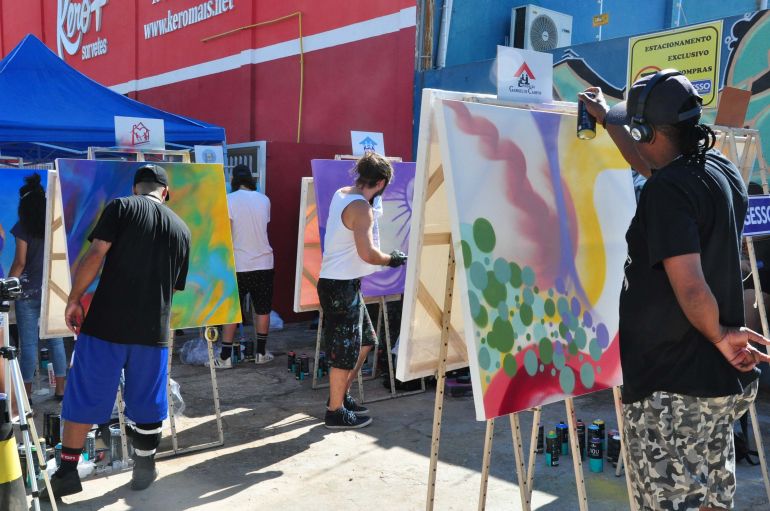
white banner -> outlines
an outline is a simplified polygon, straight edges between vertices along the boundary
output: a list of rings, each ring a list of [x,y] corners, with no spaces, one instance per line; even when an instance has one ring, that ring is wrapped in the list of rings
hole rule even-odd
[[[384,138],[383,133],[377,132],[351,131],[352,154],[356,156],[362,156],[367,152],[374,152],[385,157]]]
[[[497,79],[498,99],[530,103],[547,103],[552,101],[553,54],[501,46],[497,46]]]

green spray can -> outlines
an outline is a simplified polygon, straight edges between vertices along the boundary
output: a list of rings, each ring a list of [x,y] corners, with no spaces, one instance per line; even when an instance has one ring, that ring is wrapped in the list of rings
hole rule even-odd
[[[546,466],[553,467],[559,465],[559,458],[561,450],[561,443],[560,439],[557,435],[556,431],[550,430],[547,435],[546,440],[545,458],[546,462]]]

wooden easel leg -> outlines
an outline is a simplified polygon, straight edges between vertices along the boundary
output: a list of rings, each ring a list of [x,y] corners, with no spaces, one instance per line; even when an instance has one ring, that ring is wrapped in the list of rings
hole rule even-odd
[[[484,449],[482,467],[480,487],[478,509],[480,511],[485,511],[487,492],[493,442],[495,418],[486,420],[486,428]]]
[[[451,311],[454,286],[455,264],[454,252],[450,241],[444,303],[442,315],[442,330],[439,357],[439,366],[437,370],[436,392],[434,406],[434,415],[430,459],[428,488],[426,506],[427,511],[433,511],[435,498],[436,476],[440,438],[441,424],[444,400],[449,333],[451,325]]]
[[[770,500],[770,479],[768,475],[767,461],[765,456],[763,444],[756,410],[755,403],[752,403],[749,409],[753,432],[754,434],[756,448],[761,466],[764,483],[769,502]]]
[[[533,490],[533,485],[537,447],[537,442],[539,430],[539,426],[541,421],[542,407],[539,406],[533,409],[533,421],[528,462],[527,475],[527,482],[526,486],[528,493],[527,497],[529,502],[531,502]],[[545,436],[542,441],[545,442]]]
[[[328,386],[328,384],[324,385],[319,385],[317,382],[317,372],[318,364],[320,353],[320,348],[322,337],[323,315],[323,310],[319,308],[319,316],[315,348],[314,368],[311,387],[315,390],[324,386]],[[328,364],[328,358],[327,361]]]
[[[220,400],[218,388],[218,382],[215,368],[213,363],[214,357],[213,342],[206,341],[209,360],[210,373],[215,410],[217,428],[218,438],[218,445],[224,445],[223,425],[221,415]],[[216,329],[212,327],[206,327],[207,330],[211,329],[211,331],[216,332]],[[207,338],[211,336],[217,337],[213,333],[205,336]]]
[[[572,457],[578,496],[578,502],[580,511],[587,511],[588,507],[583,470],[582,461],[580,456],[575,454],[580,452],[579,442],[577,437],[575,413],[574,410],[574,403],[572,398],[566,398],[565,403],[567,415],[569,432],[570,448],[573,455]]]
[[[620,388],[621,387],[617,386],[613,388],[613,396],[619,433],[621,438],[621,443],[616,476],[620,476],[621,465],[625,465],[625,476],[630,508],[633,511],[637,511],[638,508],[633,495],[630,470],[629,472],[628,454],[626,446],[624,430],[624,417],[622,407],[622,398]]]
[[[119,385],[117,394],[119,427],[120,428],[121,444],[123,467],[127,467],[129,459],[127,443],[125,414],[124,411],[125,405],[124,405],[122,388]]]
[[[509,415],[511,424],[511,428],[513,440],[513,446],[521,503],[523,511],[530,511],[530,491],[527,484],[528,475],[525,469],[523,446],[519,414],[514,413]],[[535,428],[535,444],[537,432]]]

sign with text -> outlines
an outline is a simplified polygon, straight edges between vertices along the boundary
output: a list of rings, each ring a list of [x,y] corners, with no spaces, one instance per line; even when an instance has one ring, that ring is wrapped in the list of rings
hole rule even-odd
[[[703,107],[716,107],[717,92],[719,85],[719,71],[722,25],[722,20],[653,34],[629,38],[628,55],[628,86],[643,76],[668,68],[674,68],[686,75],[703,99]]]
[[[536,103],[552,102],[553,54],[502,46],[497,46],[497,79],[498,99],[530,103]]]
[[[749,196],[749,200],[748,207],[744,223],[743,236],[757,236],[770,234],[770,195],[759,195],[757,196]]]
[[[352,153],[355,156],[362,156],[368,152],[374,152],[385,157],[384,138],[383,133],[377,132],[351,131]]]
[[[601,13],[603,14],[595,15],[592,17],[592,21],[593,27],[597,27],[602,26],[608,24],[609,20],[609,18],[608,13]]]
[[[160,119],[142,118],[115,116],[115,135],[116,145],[120,147],[142,149],[161,150],[165,150],[165,142],[164,121]]]

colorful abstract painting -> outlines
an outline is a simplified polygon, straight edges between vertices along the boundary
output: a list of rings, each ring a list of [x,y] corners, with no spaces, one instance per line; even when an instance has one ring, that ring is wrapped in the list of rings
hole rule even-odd
[[[387,253],[395,249],[406,252],[408,248],[415,172],[415,164],[407,162],[393,162],[394,178],[382,195],[383,215],[377,222],[375,236],[379,238],[380,248]],[[340,188],[353,184],[354,179],[351,173],[356,161],[348,160],[312,160],[311,162],[317,207],[319,232],[322,245],[324,238],[331,200],[335,192]],[[362,279],[362,291],[365,297],[378,297],[403,293],[406,267],[394,268],[385,268]]]
[[[617,385],[622,382],[618,346],[618,306],[626,249],[624,235],[636,205],[629,168],[603,130],[590,142],[575,138],[575,116],[446,100],[438,105],[438,129],[457,265],[465,271],[459,272],[459,288],[463,296],[464,332],[469,354],[477,416],[480,421]]]
[[[241,322],[241,316],[235,272],[223,169],[219,164],[162,163],[168,174],[172,199],[167,204],[187,225],[192,233],[190,266],[185,290],[174,294],[170,327],[177,329]],[[143,163],[127,162],[59,159],[57,163],[63,203],[68,255],[73,276],[88,247],[87,237],[95,225],[104,206],[113,198],[131,195],[134,171]],[[84,298],[84,305],[88,305],[97,286],[94,282]]]
[[[41,184],[45,189],[47,180],[47,170],[0,168],[0,277],[7,277],[15,254],[15,237],[9,232],[18,220],[19,190],[24,184],[24,178],[34,173],[38,173],[41,177]]]

